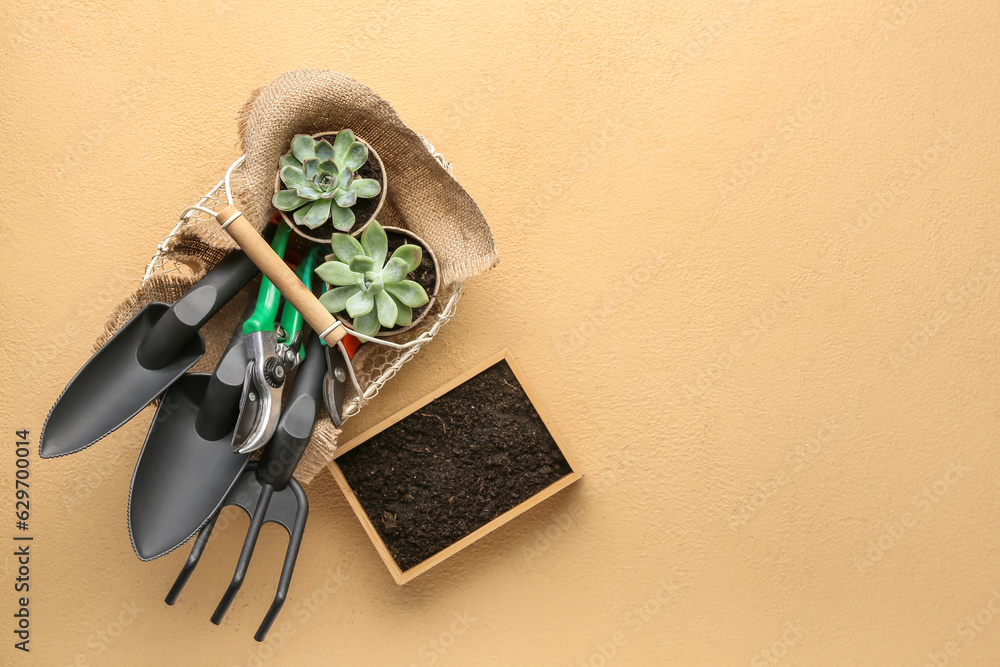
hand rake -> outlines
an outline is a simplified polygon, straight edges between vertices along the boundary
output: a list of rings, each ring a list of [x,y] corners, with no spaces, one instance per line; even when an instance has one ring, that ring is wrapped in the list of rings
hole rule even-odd
[[[293,477],[293,473],[309,441],[322,394],[327,364],[320,335],[313,335],[308,343],[305,359],[300,365],[276,431],[260,460],[250,464],[228,494],[222,506],[240,506],[250,517],[250,523],[232,580],[211,618],[213,623],[220,624],[243,583],[262,526],[268,522],[278,523],[289,532],[289,540],[275,596],[255,635],[257,641],[263,641],[286,599],[308,514],[308,501],[305,492]],[[173,605],[200,559],[218,517],[217,511],[198,534],[189,556],[165,600],[167,604]]]

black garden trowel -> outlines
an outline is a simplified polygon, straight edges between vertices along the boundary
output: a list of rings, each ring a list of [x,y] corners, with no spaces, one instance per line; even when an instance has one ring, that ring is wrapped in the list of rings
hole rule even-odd
[[[156,302],[145,306],[81,368],[69,383],[52,408],[42,429],[39,449],[41,458],[52,458],[72,454],[88,447],[126,423],[189,369],[205,353],[205,344],[199,329],[256,275],[257,267],[242,251],[230,254],[211,270],[173,305]]]
[[[168,388],[160,402],[137,461],[130,487],[128,509],[129,533],[134,550],[140,559],[146,561],[165,555],[189,539],[217,509],[249,460],[250,456],[234,453],[231,444],[238,415],[247,359],[241,320],[213,374],[187,373]]]

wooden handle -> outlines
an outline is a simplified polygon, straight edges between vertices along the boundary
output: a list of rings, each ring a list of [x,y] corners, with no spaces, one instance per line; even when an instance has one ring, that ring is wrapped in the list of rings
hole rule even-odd
[[[261,271],[277,288],[289,303],[291,303],[313,330],[321,335],[329,330],[323,338],[328,345],[334,345],[345,336],[346,330],[301,281],[234,206],[226,206],[215,218]],[[234,215],[236,217],[226,224]]]

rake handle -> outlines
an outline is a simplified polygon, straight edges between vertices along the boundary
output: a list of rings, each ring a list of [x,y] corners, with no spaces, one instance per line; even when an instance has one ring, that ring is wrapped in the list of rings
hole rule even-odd
[[[268,279],[274,284],[289,303],[298,311],[313,330],[324,339],[327,345],[334,345],[346,335],[345,327],[338,322],[276,253],[272,250],[270,246],[234,206],[227,206],[215,217],[223,228]]]

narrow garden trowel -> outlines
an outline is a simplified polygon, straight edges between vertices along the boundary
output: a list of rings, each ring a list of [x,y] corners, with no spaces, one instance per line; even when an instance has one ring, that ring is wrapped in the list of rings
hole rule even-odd
[[[258,267],[242,252],[234,252],[221,261],[173,305],[157,302],[147,305],[101,348],[75,375],[53,406],[42,429],[39,449],[41,458],[54,458],[83,450],[126,423],[182,375],[204,354],[205,345],[199,329],[256,275]]]

